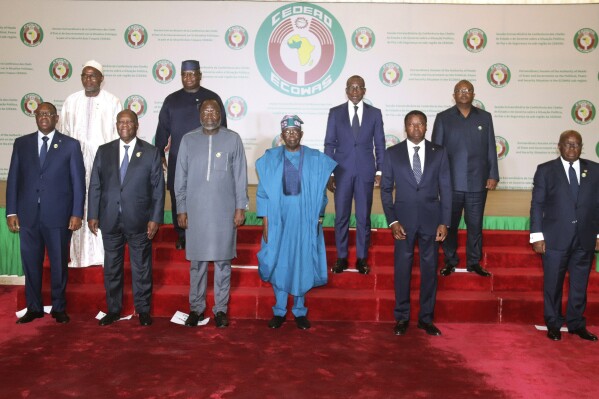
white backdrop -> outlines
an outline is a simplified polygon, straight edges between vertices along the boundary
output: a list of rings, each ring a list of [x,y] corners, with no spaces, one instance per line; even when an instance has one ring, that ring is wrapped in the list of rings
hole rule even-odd
[[[322,149],[328,109],[346,100],[344,92],[346,78],[356,73],[366,78],[366,101],[382,109],[388,145],[404,139],[403,118],[410,109],[420,109],[429,116],[429,136],[436,113],[452,105],[453,85],[462,78],[474,82],[477,103],[494,115],[502,189],[529,189],[536,164],[557,157],[556,144],[560,132],[572,128],[582,133],[585,145],[583,157],[598,161],[599,135],[596,108],[599,104],[599,54],[597,34],[599,27],[599,5],[479,5],[449,5],[246,2],[142,2],[42,2],[35,0],[5,7],[0,17],[0,116],[0,179],[6,179],[13,139],[36,129],[31,113],[42,99],[60,107],[68,94],[82,89],[79,77],[83,63],[93,58],[105,65],[104,87],[140,114],[140,136],[152,142],[163,97],[180,88],[180,63],[186,59],[200,59],[203,74],[202,85],[217,92],[228,106],[229,127],[238,132],[244,140],[248,161],[250,182],[255,183],[254,161],[276,142],[282,115],[295,112],[304,120],[304,144]]]

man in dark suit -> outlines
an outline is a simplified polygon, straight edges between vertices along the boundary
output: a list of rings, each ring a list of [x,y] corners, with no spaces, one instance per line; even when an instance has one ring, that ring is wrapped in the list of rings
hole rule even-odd
[[[580,158],[582,147],[582,136],[577,132],[569,129],[560,135],[558,147],[561,157],[539,165],[534,177],[530,216],[530,241],[535,252],[542,255],[544,274],[544,317],[548,330],[547,337],[556,341],[561,339],[560,327],[566,322],[569,332],[586,340],[597,341],[597,337],[586,329],[586,321],[583,316],[587,300],[587,287],[594,251],[599,250],[599,164]],[[566,270],[570,278],[566,318],[562,313],[562,291]]]
[[[349,224],[352,208],[352,199],[355,199],[357,270],[363,274],[368,274],[370,270],[367,261],[370,238],[370,217],[374,185],[379,185],[385,147],[385,140],[381,110],[362,101],[366,91],[364,79],[359,76],[352,76],[347,80],[346,93],[349,101],[330,109],[324,145],[324,153],[335,160],[338,164],[327,185],[328,189],[334,193],[335,211],[335,234],[337,253],[337,260],[331,271],[339,274],[348,267],[348,246]]]
[[[447,154],[444,148],[425,140],[427,119],[425,114],[416,110],[408,113],[404,120],[407,139],[400,143],[389,148],[385,154],[381,186],[381,199],[386,218],[395,241],[394,269],[396,305],[394,315],[397,321],[394,331],[396,335],[405,335],[410,319],[410,283],[415,244],[418,240],[421,276],[420,291],[420,309],[418,319],[418,328],[423,329],[430,335],[441,335],[441,331],[433,324],[434,306],[436,301],[438,245],[446,238],[451,215],[452,188]],[[395,186],[395,200],[392,198]]]
[[[472,105],[475,94],[473,86],[468,80],[461,80],[454,88],[455,105],[437,115],[434,123],[431,141],[446,148],[449,159],[453,191],[451,224],[447,239],[442,243],[445,256],[445,265],[440,274],[448,277],[459,263],[457,252],[458,244],[458,228],[463,210],[467,228],[466,259],[467,270],[488,278],[491,274],[480,265],[482,254],[482,229],[484,209],[488,190],[494,190],[498,184],[499,178],[496,144],[491,114]]]
[[[221,126],[227,127],[226,111],[220,97],[214,92],[201,86],[202,74],[199,61],[195,60],[187,60],[182,62],[181,69],[181,79],[183,88],[168,95],[165,99],[159,114],[159,119],[156,131],[155,142],[162,155],[163,166],[167,171],[167,188],[170,192],[173,225],[178,235],[176,249],[185,249],[185,229],[179,226],[177,218],[178,213],[174,191],[174,185],[178,154],[181,141],[184,135],[191,131],[200,127],[200,121],[198,117],[199,107],[206,99],[216,99],[220,108],[221,120]],[[168,167],[164,150],[168,148]]]
[[[129,110],[123,110],[117,116],[116,126],[120,138],[99,147],[91,173],[88,204],[88,226],[94,235],[101,229],[105,252],[104,275],[108,312],[98,323],[102,326],[111,324],[119,319],[122,306],[124,253],[125,243],[129,246],[135,309],[141,325],[148,326],[153,322],[150,315],[152,288],[152,240],[163,220],[165,191],[160,152],[156,147],[136,137],[138,126],[137,114]]]
[[[25,287],[27,306],[27,313],[16,322],[20,324],[27,323],[44,316],[42,298],[42,284],[43,262],[46,248],[50,264],[51,280],[52,316],[58,323],[68,323],[70,319],[66,312],[66,298],[67,270],[71,233],[81,228],[85,196],[85,170],[80,145],[78,141],[60,133],[55,128],[59,118],[55,106],[50,103],[41,103],[35,112],[37,132],[17,138],[14,143],[7,183],[6,202],[7,223],[10,231],[19,233],[22,263],[25,276]]]

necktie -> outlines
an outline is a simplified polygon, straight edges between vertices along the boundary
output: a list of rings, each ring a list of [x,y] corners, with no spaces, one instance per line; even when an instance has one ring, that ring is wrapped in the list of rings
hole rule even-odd
[[[360,128],[358,114],[357,116],[358,107],[356,104],[354,107],[355,111],[354,115],[352,119],[352,131],[355,138],[357,138],[359,131]]]
[[[573,167],[573,164],[574,163],[570,162],[569,173],[569,177],[570,189],[575,200],[577,200],[579,188],[576,172]]]
[[[418,154],[419,146],[415,146],[414,148],[413,163],[413,172],[417,183],[419,184],[422,176],[421,162]]]
[[[40,152],[39,156],[40,160],[40,167],[43,166],[47,155],[48,149],[48,142],[49,138],[47,136],[43,136],[45,137],[42,137],[43,143]]]
[[[129,162],[128,151],[129,145],[124,145],[125,150],[125,154],[122,162],[120,168],[120,179],[121,183],[122,183],[125,177]]]

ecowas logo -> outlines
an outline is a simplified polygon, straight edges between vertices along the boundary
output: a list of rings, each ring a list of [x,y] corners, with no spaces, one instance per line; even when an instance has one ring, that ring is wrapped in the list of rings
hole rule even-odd
[[[584,125],[591,123],[595,119],[596,110],[594,106],[590,101],[584,100],[580,100],[574,104],[571,110],[571,115],[574,121],[579,124]]]
[[[152,71],[154,79],[158,82],[162,84],[167,84],[171,82],[174,78],[176,71],[174,64],[168,60],[164,59],[156,62],[153,66]]]
[[[225,41],[228,47],[234,50],[239,50],[244,48],[248,42],[248,33],[246,29],[240,26],[232,26],[226,31],[225,36]]]
[[[224,104],[227,116],[227,118],[234,120],[240,120],[246,115],[247,111],[247,105],[246,101],[242,98],[237,96],[235,96],[226,100],[225,104]]]
[[[463,43],[465,48],[469,51],[475,53],[481,52],[485,47],[487,43],[487,38],[485,33],[483,30],[476,28],[472,28],[465,33],[463,39]]]
[[[574,45],[577,50],[583,53],[588,53],[592,51],[597,48],[598,42],[598,35],[593,29],[585,28],[578,31],[574,36]]]
[[[280,134],[274,137],[271,144],[272,148],[278,147],[284,145],[284,142]]]
[[[400,143],[400,139],[397,136],[393,135],[385,135],[385,148],[388,148],[399,143]]]
[[[496,144],[496,149],[498,161],[503,159],[506,158],[509,152],[509,145],[508,141],[504,138],[500,136],[496,136],[495,138]]]
[[[147,110],[147,102],[142,96],[134,94],[136,95],[130,95],[125,101],[124,108],[132,111],[136,113],[139,118],[143,117]]]
[[[34,113],[38,107],[43,101],[42,97],[35,93],[29,93],[24,95],[21,101],[21,109],[24,114],[30,117],[35,117]]]
[[[72,66],[70,62],[66,59],[62,58],[56,58],[50,63],[49,68],[49,73],[53,80],[60,82],[65,82],[71,77],[72,73]]]
[[[43,40],[44,34],[43,30],[39,24],[32,22],[28,22],[21,27],[20,34],[20,38],[23,44],[29,47],[35,47],[39,45]]]
[[[146,29],[141,25],[137,24],[133,24],[126,28],[124,34],[124,39],[127,45],[132,48],[138,49],[144,46],[147,42],[148,38],[148,34]]]
[[[505,64],[498,63],[493,65],[488,69],[487,74],[487,79],[489,83],[492,86],[496,88],[502,88],[506,86],[509,82],[511,78],[511,73],[509,69]]]
[[[355,49],[359,51],[367,51],[373,48],[375,41],[375,34],[370,28],[366,27],[360,27],[355,30],[352,35],[352,43]]]
[[[403,76],[402,68],[396,63],[392,62],[388,62],[381,67],[379,71],[379,78],[382,83],[387,86],[395,86],[399,84]]]
[[[267,82],[278,91],[287,95],[299,97],[311,96],[324,91],[339,77],[345,63],[347,52],[347,45],[343,29],[335,17],[322,7],[309,3],[293,3],[281,7],[270,14],[261,25],[256,37],[255,58],[260,73]]]
[[[480,109],[485,110],[485,107],[483,102],[477,99],[475,99],[472,101],[472,105]]]

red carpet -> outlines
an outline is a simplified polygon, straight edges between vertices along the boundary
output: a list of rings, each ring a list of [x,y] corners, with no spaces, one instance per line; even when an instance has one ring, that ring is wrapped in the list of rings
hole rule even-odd
[[[528,242],[528,233],[523,231],[487,231],[483,232],[485,241],[483,266],[493,273],[492,278],[484,278],[472,273],[455,273],[448,277],[440,277],[435,318],[436,322],[463,322],[543,324],[542,289],[542,267],[540,257],[533,253]],[[371,274],[366,276],[350,272],[337,275],[329,274],[329,285],[311,290],[307,297],[310,319],[317,320],[357,321],[392,321],[394,303],[393,280],[393,240],[388,230],[373,231],[370,253]],[[185,260],[184,251],[177,251],[174,247],[175,234],[171,226],[162,226],[155,242],[154,255],[154,297],[152,315],[170,317],[177,310],[188,311],[189,262]],[[274,300],[272,290],[268,284],[261,282],[255,269],[237,268],[233,270],[230,315],[234,319],[270,319]],[[102,268],[69,269],[68,302],[67,308],[70,313],[94,315],[100,310],[106,310]],[[243,226],[238,233],[238,258],[233,261],[237,265],[257,265],[256,253],[259,248],[261,227]],[[592,271],[589,286],[589,301],[586,313],[589,324],[599,325],[599,274]],[[415,266],[412,277],[413,307],[412,315],[416,317],[418,304],[419,268]],[[329,263],[335,261],[334,233],[331,229],[325,229]],[[130,273],[127,269],[126,283],[125,312],[132,312]],[[20,289],[17,308],[25,308],[24,289]],[[49,303],[49,273],[45,273],[47,303]],[[355,260],[355,249],[350,249],[350,263]],[[465,236],[460,232],[460,244],[463,249]],[[213,300],[210,288],[208,301],[210,308]],[[356,239],[353,230],[350,236],[350,243]],[[212,287],[212,273],[210,273],[208,287]]]
[[[309,331],[299,331],[291,320],[278,330],[268,329],[264,320],[233,320],[229,329],[217,330],[212,323],[195,329],[174,325],[165,318],[155,318],[152,327],[141,327],[136,319],[100,328],[91,315],[72,315],[72,322],[61,326],[48,316],[26,325],[16,325],[14,316],[15,288],[0,285],[0,357],[3,371],[0,375],[0,397],[45,399],[70,398],[223,398],[332,398],[544,398],[595,398],[599,396],[596,380],[599,345],[565,333],[562,342],[552,342],[531,326],[514,324],[438,323],[444,336],[428,337],[412,323],[405,337],[395,337],[392,332],[393,323],[315,321]]]

